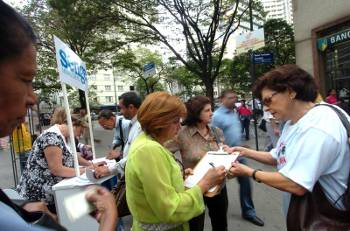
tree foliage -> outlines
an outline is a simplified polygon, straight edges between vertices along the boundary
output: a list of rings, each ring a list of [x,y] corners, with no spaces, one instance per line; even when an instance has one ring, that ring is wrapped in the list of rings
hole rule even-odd
[[[163,76],[165,70],[165,66],[162,60],[162,58],[157,52],[153,52],[148,49],[144,48],[132,49],[128,48],[118,54],[113,61],[113,66],[118,69],[128,74],[129,77],[135,80],[136,90],[143,96],[155,91],[164,90],[163,86],[160,84],[160,80]],[[148,77],[144,77],[144,65],[149,63],[154,63],[156,67],[156,74],[152,76]]]
[[[98,67],[106,67],[110,66],[109,60],[115,56],[119,48],[128,44],[139,41],[141,38],[132,37],[127,41],[124,37],[118,35],[125,33],[125,27],[121,25],[120,20],[115,16],[113,21],[106,19],[105,11],[111,11],[111,7],[107,1],[73,0],[30,0],[28,4],[22,8],[22,12],[28,19],[34,27],[39,36],[38,51],[38,74],[34,84],[34,89],[41,89],[43,93],[49,94],[59,91],[58,75],[56,69],[55,53],[53,39],[53,35],[57,36],[61,39],[80,57],[85,61],[88,71],[92,72]],[[84,93],[79,91],[80,104],[83,108],[85,106]]]

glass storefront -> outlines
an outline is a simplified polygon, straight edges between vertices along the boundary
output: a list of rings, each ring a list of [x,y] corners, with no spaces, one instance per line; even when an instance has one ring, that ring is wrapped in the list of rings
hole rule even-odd
[[[350,99],[350,39],[341,43],[332,46],[327,48],[324,53],[325,69],[326,73],[325,78],[325,82],[326,90],[335,89],[337,93],[338,99],[341,99],[348,103],[349,103]]]

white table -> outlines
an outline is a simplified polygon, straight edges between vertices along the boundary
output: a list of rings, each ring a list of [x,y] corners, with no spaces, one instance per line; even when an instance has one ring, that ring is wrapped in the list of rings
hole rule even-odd
[[[63,202],[66,197],[74,195],[80,192],[89,185],[100,184],[109,179],[113,177],[113,176],[104,177],[94,182],[88,180],[85,174],[84,174],[79,177],[75,177],[63,180],[57,184],[52,187],[54,193],[56,209],[59,221],[60,224],[65,227],[70,231],[82,231],[80,230],[89,231],[98,231],[98,224],[96,220],[88,214],[83,216],[75,221],[71,221],[67,214],[66,209]]]

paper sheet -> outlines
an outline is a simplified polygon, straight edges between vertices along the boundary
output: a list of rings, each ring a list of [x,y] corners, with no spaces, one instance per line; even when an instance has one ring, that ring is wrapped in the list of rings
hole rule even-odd
[[[187,177],[184,183],[186,188],[190,188],[195,186],[203,177],[212,166],[212,165],[208,163],[213,163],[215,167],[224,166],[227,171],[231,168],[231,163],[235,161],[239,155],[239,153],[228,154],[220,150],[216,152],[208,152],[201,160],[196,166],[193,171],[193,175]],[[216,188],[217,187],[214,187],[209,190],[209,192],[214,192]]]

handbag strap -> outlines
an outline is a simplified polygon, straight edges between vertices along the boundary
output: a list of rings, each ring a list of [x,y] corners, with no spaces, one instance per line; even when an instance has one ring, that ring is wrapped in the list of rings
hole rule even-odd
[[[27,222],[31,222],[35,221],[38,217],[37,214],[31,213],[22,208],[23,207],[18,206],[10,200],[8,196],[0,189],[0,201],[4,203],[10,207],[21,217]]]
[[[334,106],[329,104],[316,104],[315,107],[318,106],[326,106],[332,109],[338,116],[347,132],[348,138],[348,142],[350,145],[350,123],[347,118],[347,117],[341,110]]]
[[[348,143],[350,148],[350,123],[348,120],[346,115],[341,110],[334,106],[329,104],[316,104],[315,107],[318,106],[326,106],[332,109],[338,116],[343,125],[346,130],[348,138]],[[350,209],[350,171],[349,173],[347,185],[347,189],[345,191],[335,202],[336,204],[340,199],[344,198],[343,199],[344,204],[347,209]]]

